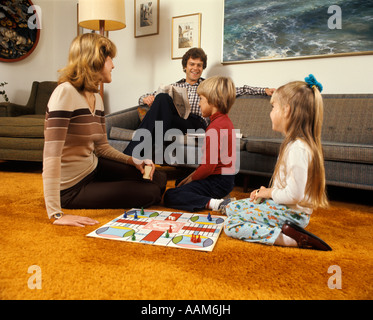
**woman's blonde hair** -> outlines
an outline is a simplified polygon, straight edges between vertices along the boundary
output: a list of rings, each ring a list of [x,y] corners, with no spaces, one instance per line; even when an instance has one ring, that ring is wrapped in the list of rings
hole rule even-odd
[[[205,80],[198,86],[197,91],[198,95],[202,95],[207,98],[208,103],[218,108],[221,113],[226,114],[228,113],[235,101],[236,97],[236,90],[233,81],[228,77],[219,76],[215,76]]]
[[[98,34],[92,33],[87,33],[76,37],[71,44],[69,52],[68,65],[59,71],[60,73],[60,77],[57,83],[70,82],[79,92],[83,91],[98,92],[98,87],[102,77],[101,72],[105,64],[106,58],[108,57],[115,58],[117,50],[115,44],[107,38]]]
[[[271,186],[275,177],[279,177],[280,167],[283,161],[287,144],[301,138],[310,148],[312,155],[312,160],[308,169],[308,178],[305,193],[312,201],[313,208],[329,206],[326,194],[326,189],[324,161],[321,139],[321,134],[323,119],[323,102],[321,94],[316,86],[310,88],[306,82],[299,81],[295,81],[282,86],[276,90],[271,99],[271,104],[275,99],[282,108],[289,106],[289,113],[286,126],[286,136],[280,148],[279,156],[271,182]]]

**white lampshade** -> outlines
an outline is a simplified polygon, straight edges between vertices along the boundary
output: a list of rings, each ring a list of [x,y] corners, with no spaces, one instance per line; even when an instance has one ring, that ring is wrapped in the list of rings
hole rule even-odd
[[[124,0],[79,0],[79,25],[83,28],[100,31],[100,20],[105,22],[104,25],[104,31],[110,31],[122,29],[126,27],[125,16],[125,4]]]

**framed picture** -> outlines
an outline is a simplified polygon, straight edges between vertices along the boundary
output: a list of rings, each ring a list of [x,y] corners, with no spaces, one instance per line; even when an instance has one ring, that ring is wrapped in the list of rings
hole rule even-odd
[[[34,6],[31,0],[21,0],[17,1],[0,1],[0,61],[5,62],[14,62],[22,60],[29,56],[34,50],[39,42],[41,25],[41,10],[39,6]]]
[[[159,0],[135,0],[134,3],[135,8],[134,9],[134,34],[135,38],[159,34]]]
[[[178,59],[182,57],[186,51],[193,47],[201,48],[201,13],[187,15],[174,17],[172,19],[172,47],[171,45],[172,54],[171,52],[172,59]]]
[[[340,0],[337,5],[323,1],[316,2],[307,0],[288,1],[284,0],[273,1],[269,0],[261,0],[259,5],[259,0],[224,0],[224,26],[222,64],[294,59],[319,58],[353,55],[373,54],[373,0],[361,0],[358,5],[352,1]]]

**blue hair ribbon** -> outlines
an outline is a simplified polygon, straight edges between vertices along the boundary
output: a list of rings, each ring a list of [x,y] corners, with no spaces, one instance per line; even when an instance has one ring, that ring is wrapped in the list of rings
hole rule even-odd
[[[312,88],[315,86],[317,87],[320,92],[322,92],[323,88],[322,84],[316,80],[316,79],[313,74],[309,74],[309,76],[305,78],[305,81],[311,89]]]

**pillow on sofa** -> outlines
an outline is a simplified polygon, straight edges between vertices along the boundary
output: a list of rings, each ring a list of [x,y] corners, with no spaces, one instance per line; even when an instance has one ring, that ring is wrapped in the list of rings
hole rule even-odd
[[[121,140],[128,141],[132,140],[135,130],[126,129],[117,127],[112,127],[110,131],[110,139],[117,140]]]
[[[144,118],[146,114],[149,110],[150,108],[147,106],[142,106],[137,108],[140,121],[142,121]]]

